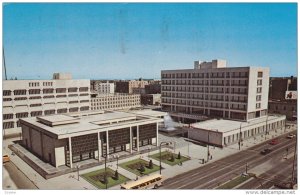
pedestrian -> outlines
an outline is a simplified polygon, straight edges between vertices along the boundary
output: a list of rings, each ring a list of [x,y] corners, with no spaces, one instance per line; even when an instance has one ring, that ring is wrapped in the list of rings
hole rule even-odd
[[[210,160],[212,160],[212,154],[210,157]]]

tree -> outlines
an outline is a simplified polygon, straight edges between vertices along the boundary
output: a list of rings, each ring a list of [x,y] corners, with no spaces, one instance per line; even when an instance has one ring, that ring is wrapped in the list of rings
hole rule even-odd
[[[178,156],[178,157],[176,158],[181,159],[181,155],[179,151]]]
[[[173,162],[175,161],[174,156],[172,153],[170,161]]]
[[[117,169],[115,172],[115,179],[118,180],[119,180],[119,175]]]
[[[153,169],[153,163],[151,159],[149,162],[149,168],[152,169]]]

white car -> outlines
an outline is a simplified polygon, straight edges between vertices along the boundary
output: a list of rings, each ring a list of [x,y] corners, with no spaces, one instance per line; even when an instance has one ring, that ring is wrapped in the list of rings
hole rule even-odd
[[[293,134],[290,134],[286,137],[290,139],[291,139],[295,137],[297,135]]]

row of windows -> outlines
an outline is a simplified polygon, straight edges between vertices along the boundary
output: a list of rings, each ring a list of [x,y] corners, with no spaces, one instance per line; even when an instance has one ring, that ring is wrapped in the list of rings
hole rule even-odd
[[[54,89],[56,92],[57,93],[66,93],[67,89],[67,88],[55,88],[57,89],[49,88],[45,88],[43,89],[30,89],[28,90],[29,94],[41,94],[41,90],[44,94],[54,93]],[[15,90],[13,91],[14,95],[25,95],[27,94],[27,90],[23,89],[18,89],[20,90]],[[3,96],[10,96],[12,92],[11,90],[3,90]],[[89,88],[87,87],[80,87],[79,90],[79,92],[85,92],[89,91]],[[78,92],[78,88],[68,88],[68,93],[69,92]]]
[[[43,99],[41,98],[46,99],[55,98],[55,96],[53,95],[49,95],[47,96],[37,96],[29,97],[30,100],[31,99]],[[76,96],[78,97],[78,94],[69,94],[68,96],[66,95],[57,95],[56,98],[71,97],[76,97]],[[15,100],[13,101],[17,101],[26,100],[29,99],[26,97],[17,97],[13,99]],[[4,103],[6,101],[12,101],[12,98],[3,98]],[[80,94],[79,96],[87,96],[90,94]]]
[[[89,110],[89,106],[84,106],[82,107],[77,107],[69,108],[69,112],[74,112]],[[17,113],[15,114],[16,118],[25,118],[29,117],[29,113],[27,112],[23,112],[21,113]],[[32,111],[31,113],[30,111],[30,116],[33,117],[37,116],[41,116],[43,115],[43,111]],[[13,113],[8,113],[10,114],[3,114],[3,120],[7,120],[15,118]],[[52,110],[46,110],[44,111],[44,115],[55,114],[55,109],[50,109]],[[68,111],[68,109],[67,108],[63,108],[61,109],[57,109],[57,114],[63,113],[67,113]]]
[[[165,74],[161,74],[162,78],[210,78],[227,78],[231,77],[236,78],[248,78],[248,72],[212,72],[210,73],[181,73]]]
[[[248,81],[246,80],[210,80],[174,80],[164,80],[163,79],[162,84],[169,85],[210,85],[231,86],[229,85],[236,86],[246,86],[248,85]]]

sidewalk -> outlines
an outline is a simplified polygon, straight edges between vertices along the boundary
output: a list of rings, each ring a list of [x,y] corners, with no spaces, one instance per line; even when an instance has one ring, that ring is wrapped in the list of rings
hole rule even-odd
[[[40,189],[94,189],[98,189],[81,177],[78,179],[77,172],[70,173],[53,178],[47,180],[42,177],[34,170],[27,164],[16,155],[12,156],[10,151],[7,146],[8,142],[3,143],[4,147],[3,153],[9,154],[13,163]],[[180,151],[181,155],[185,156],[189,156],[191,160],[183,162],[182,166],[176,165],[172,166],[162,163],[162,173],[165,178],[170,178],[182,173],[186,172],[205,165],[200,163],[200,159],[204,159],[207,160],[207,147],[196,145],[188,142],[181,138],[176,138],[171,138],[176,141],[176,139],[180,140],[180,144],[176,145],[175,152],[176,154]],[[210,146],[210,153],[214,158],[207,163],[215,161],[232,154],[239,152],[238,144],[234,144],[224,148],[215,148],[212,146]],[[242,151],[261,142],[266,141],[265,138],[258,137],[255,139],[251,138],[243,141],[243,145],[241,148]],[[148,153],[136,155],[125,159],[119,160],[118,164],[142,157],[142,159],[149,161]],[[294,130],[298,127],[295,126],[289,129],[286,129],[286,132],[279,130],[275,134],[275,131],[270,132],[270,135],[267,136],[267,140],[272,139],[275,135],[278,136],[284,133],[286,133]],[[131,179],[135,179],[136,175],[128,171],[123,169],[119,165],[118,169],[119,173]],[[83,170],[79,170],[79,175],[104,168],[104,165],[100,165],[95,167],[94,167]],[[117,170],[117,161],[110,162],[108,159],[107,166],[113,170]],[[160,134],[160,141],[168,138]],[[120,189],[120,185],[117,185],[109,189]],[[159,152],[159,150],[151,151],[150,154],[151,155]],[[154,164],[159,165],[159,161],[152,159]],[[163,151],[168,150],[164,148],[161,150]],[[8,185],[3,182],[3,186]],[[174,152],[174,151],[169,149],[170,151]],[[10,183],[7,180],[6,183]]]

